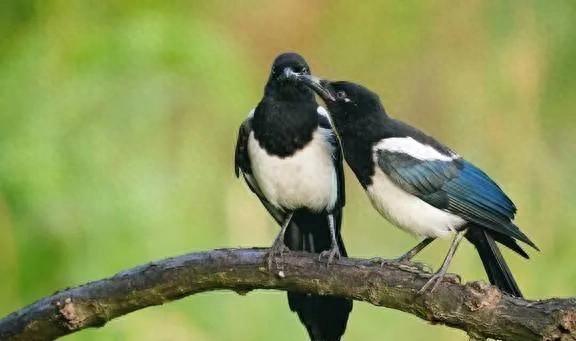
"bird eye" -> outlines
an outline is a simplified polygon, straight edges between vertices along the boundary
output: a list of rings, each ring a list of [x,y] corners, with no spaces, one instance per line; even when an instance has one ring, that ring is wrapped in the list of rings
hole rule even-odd
[[[336,97],[339,99],[345,99],[347,98],[347,94],[343,91],[339,91],[336,93]]]

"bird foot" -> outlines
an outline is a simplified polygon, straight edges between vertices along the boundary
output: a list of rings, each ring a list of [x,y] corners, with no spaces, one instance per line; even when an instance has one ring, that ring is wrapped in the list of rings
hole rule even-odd
[[[410,263],[411,261],[409,257],[402,256],[397,258],[391,259],[386,259],[379,257],[374,257],[369,259],[369,262],[374,263],[379,263],[381,268],[385,266],[386,265],[396,265],[399,263]]]
[[[319,255],[318,258],[319,261],[322,261],[322,258],[327,258],[327,264],[328,266],[332,263],[335,258],[340,260],[341,256],[338,246],[334,246],[336,247],[333,247],[329,250],[322,251]]]
[[[385,259],[381,257],[374,257],[367,260],[371,263],[378,264],[381,268],[394,262],[394,260],[389,259]]]
[[[281,241],[282,242],[275,242],[270,249],[267,256],[268,260],[267,259],[268,269],[270,271],[274,270],[273,269],[273,263],[276,263],[276,268],[279,269],[281,268],[283,261],[284,254],[290,251],[288,247]],[[281,261],[278,261],[277,256],[279,256],[280,260]]]
[[[418,292],[417,295],[421,295],[425,293],[428,288],[430,288],[430,293],[433,293],[438,286],[443,280],[445,275],[445,272],[438,272],[431,276],[431,277],[422,287]]]

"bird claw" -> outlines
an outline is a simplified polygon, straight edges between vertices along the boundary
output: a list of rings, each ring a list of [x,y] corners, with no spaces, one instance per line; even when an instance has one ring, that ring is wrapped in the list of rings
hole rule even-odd
[[[369,262],[374,263],[379,263],[380,267],[381,268],[385,266],[386,265],[397,265],[397,263],[399,263],[406,264],[411,262],[409,258],[407,257],[402,256],[397,258],[391,259],[386,259],[379,257],[374,257],[369,259]]]
[[[418,292],[417,295],[421,295],[425,293],[427,289],[431,286],[430,293],[433,293],[438,286],[443,280],[445,275],[445,273],[435,273],[422,287]]]
[[[395,260],[392,260],[386,259],[379,257],[374,257],[367,260],[371,263],[374,263],[379,264],[380,268],[384,267],[384,266],[389,264]]]
[[[285,253],[290,251],[288,247],[282,242],[280,243],[274,243],[272,247],[270,249],[267,256],[268,258],[267,262],[268,266],[268,270],[271,271],[273,270],[273,264],[275,261],[277,269],[281,268],[281,266],[283,262],[284,253]],[[280,259],[279,263],[276,257],[278,255]]]
[[[333,262],[334,258],[338,259],[342,258],[339,250],[338,247],[334,247],[329,250],[326,250],[319,253],[318,260],[322,262],[322,258],[327,258],[327,264],[328,266]]]

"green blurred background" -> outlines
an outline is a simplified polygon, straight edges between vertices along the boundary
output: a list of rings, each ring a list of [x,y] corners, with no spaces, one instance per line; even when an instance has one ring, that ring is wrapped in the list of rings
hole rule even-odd
[[[353,79],[379,92],[389,112],[437,136],[497,179],[519,207],[517,222],[543,250],[527,262],[507,252],[507,257],[527,298],[576,295],[576,218],[575,145],[576,71],[576,3],[572,1],[330,1],[72,1],[8,0],[0,2],[0,315],[4,315],[55,290],[93,280],[148,261],[188,252],[223,247],[270,245],[277,230],[257,200],[233,173],[233,152],[238,125],[261,96],[271,62],[278,53],[295,50],[307,57],[314,73],[334,79]],[[241,296],[226,291],[196,295],[165,306],[151,308],[114,320],[101,330],[85,330],[65,340],[305,340],[304,329],[287,307],[284,292],[260,291]],[[343,233],[351,256],[398,256],[418,240],[390,226],[372,208],[352,174],[348,171],[348,202]],[[444,327],[431,325],[407,314],[356,302],[345,339],[351,340],[409,339],[414,340],[463,340],[466,334]],[[450,270],[462,274],[465,280],[483,279],[485,273],[471,245],[465,242]],[[437,267],[447,249],[447,240],[428,248],[419,259]]]

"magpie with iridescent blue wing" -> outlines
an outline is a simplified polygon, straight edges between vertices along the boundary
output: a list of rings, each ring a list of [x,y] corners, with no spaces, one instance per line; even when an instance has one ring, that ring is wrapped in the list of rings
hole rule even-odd
[[[444,276],[461,239],[465,237],[476,247],[490,282],[508,294],[521,297],[521,292],[496,243],[503,244],[523,257],[528,258],[527,254],[516,241],[521,241],[537,250],[536,246],[513,222],[516,212],[515,205],[496,183],[484,172],[432,137],[409,125],[388,116],[377,94],[360,85],[349,82],[329,82],[310,76],[302,76],[300,81],[315,90],[326,103],[335,128],[340,138],[345,158],[369,197],[376,210],[396,226],[424,238],[422,242],[398,259],[409,260],[437,238],[455,234],[448,253],[441,267],[422,288],[421,293],[430,287],[432,292]]]
[[[274,62],[262,99],[240,127],[235,154],[235,170],[237,176],[242,175],[250,189],[259,199],[281,228],[268,256],[268,267],[272,269],[275,261],[280,269],[283,251],[294,250],[313,252],[326,257],[330,263],[335,257],[347,255],[341,235],[342,211],[345,201],[343,166],[343,157],[338,139],[332,129],[325,109],[317,104],[313,91],[295,80],[295,76],[309,74],[309,66],[302,57],[293,52],[279,55]],[[307,330],[312,341],[338,341],[344,333],[353,302],[345,298],[288,292],[289,309],[296,312]]]

